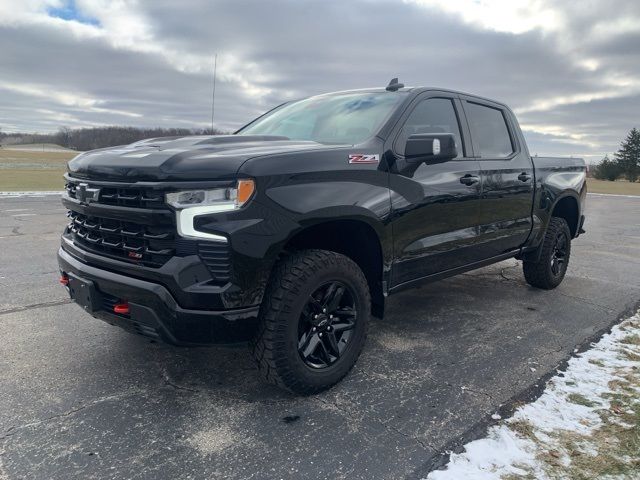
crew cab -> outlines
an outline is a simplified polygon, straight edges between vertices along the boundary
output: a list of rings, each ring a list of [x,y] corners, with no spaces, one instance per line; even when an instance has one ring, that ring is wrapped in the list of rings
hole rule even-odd
[[[92,316],[151,339],[188,346],[247,341],[264,379],[298,394],[313,394],[336,384],[352,369],[363,347],[370,315],[384,316],[385,298],[405,289],[515,257],[522,260],[525,280],[533,287],[551,290],[562,282],[570,259],[571,240],[583,232],[586,168],[582,159],[531,157],[514,113],[500,102],[450,90],[405,87],[395,79],[386,87],[323,94],[280,105],[231,135],[160,138],[80,154],[69,163],[63,199],[69,218],[58,254],[61,278],[72,299]]]

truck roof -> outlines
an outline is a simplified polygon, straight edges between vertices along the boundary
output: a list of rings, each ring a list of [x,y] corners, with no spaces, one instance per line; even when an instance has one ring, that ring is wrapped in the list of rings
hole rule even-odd
[[[427,91],[434,91],[445,92],[454,95],[462,95],[484,101],[495,103],[508,108],[508,106],[503,102],[497,100],[466,92],[450,89],[438,87],[413,86],[399,88],[398,90],[389,92],[391,94],[401,92],[418,94]],[[340,94],[359,93],[383,93],[389,91],[384,87],[369,87],[371,88],[353,89],[330,92],[310,96],[313,97],[320,97]]]

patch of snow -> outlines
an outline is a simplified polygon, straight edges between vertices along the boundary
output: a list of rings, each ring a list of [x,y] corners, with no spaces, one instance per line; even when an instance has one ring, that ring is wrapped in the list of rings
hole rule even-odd
[[[533,474],[536,479],[549,479],[538,456],[541,452],[540,442],[544,444],[546,450],[554,447],[557,440],[557,433],[562,431],[588,435],[603,424],[598,410],[609,409],[611,388],[609,383],[613,380],[623,380],[622,376],[639,369],[640,363],[624,353],[639,353],[638,348],[621,340],[640,334],[640,311],[633,316],[615,327],[590,349],[570,359],[562,376],[556,376],[549,380],[542,395],[534,402],[518,408],[511,418],[489,428],[486,437],[468,443],[463,453],[451,455],[449,464],[445,470],[433,471],[428,475],[427,480],[456,480],[460,479],[479,480],[499,479],[505,476]],[[557,462],[566,465],[571,461],[566,455],[558,453]],[[516,425],[526,425],[531,431],[527,434],[517,433]],[[583,451],[588,454],[593,447],[585,444]],[[574,400],[579,397],[579,404]]]

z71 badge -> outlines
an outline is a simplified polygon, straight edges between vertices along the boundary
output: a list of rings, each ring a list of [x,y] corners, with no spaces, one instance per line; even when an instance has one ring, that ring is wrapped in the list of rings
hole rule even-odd
[[[379,163],[379,154],[349,154],[349,164],[374,164]]]

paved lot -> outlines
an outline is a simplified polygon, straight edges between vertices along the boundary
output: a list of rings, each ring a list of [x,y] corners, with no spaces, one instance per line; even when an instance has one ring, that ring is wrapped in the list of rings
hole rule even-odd
[[[0,199],[0,478],[59,479],[82,478],[144,479],[207,478],[253,479],[280,478],[419,478],[445,457],[442,453],[463,437],[473,436],[501,406],[528,389],[583,343],[634,307],[640,299],[640,198],[589,196],[587,234],[575,241],[567,279],[555,292],[536,291],[524,283],[519,263],[513,260],[404,293],[389,299],[386,318],[373,323],[366,348],[354,372],[341,384],[327,393],[309,398],[295,398],[260,382],[245,347],[178,349],[148,342],[93,319],[68,301],[57,281],[55,254],[65,218],[57,197]]]

